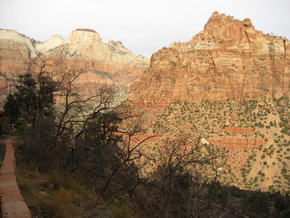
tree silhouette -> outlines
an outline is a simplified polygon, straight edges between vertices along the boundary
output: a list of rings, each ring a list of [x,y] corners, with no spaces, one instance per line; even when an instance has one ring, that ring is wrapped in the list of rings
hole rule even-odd
[[[34,76],[30,73],[26,73],[19,76],[13,83],[14,88],[15,92],[7,97],[4,107],[5,116],[9,119],[10,123],[16,126],[21,124],[34,126],[35,122],[47,117],[53,116],[54,92],[56,92],[58,88],[57,82],[52,79],[41,72]]]

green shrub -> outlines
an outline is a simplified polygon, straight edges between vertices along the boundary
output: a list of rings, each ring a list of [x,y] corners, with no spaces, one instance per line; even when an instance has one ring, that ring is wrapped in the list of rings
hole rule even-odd
[[[59,190],[54,193],[49,197],[43,200],[40,206],[41,206],[44,211],[52,217],[71,218],[76,217],[80,217],[81,213],[81,209],[78,206],[79,199],[80,197],[74,192],[70,190],[65,189],[61,187]]]

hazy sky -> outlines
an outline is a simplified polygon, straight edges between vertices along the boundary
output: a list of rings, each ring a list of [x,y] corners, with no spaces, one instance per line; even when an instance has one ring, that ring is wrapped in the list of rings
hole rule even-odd
[[[54,34],[58,34],[66,38],[71,31],[77,28],[88,28],[96,30],[105,41],[109,39],[122,41],[124,45],[134,53],[148,56],[165,46],[167,46],[174,41],[187,41],[194,35],[202,30],[211,14],[216,11],[230,15],[242,20],[243,19],[249,17],[256,28],[266,33],[273,33],[290,39],[290,0],[0,0],[0,28],[13,29],[28,36],[40,41],[44,41]]]

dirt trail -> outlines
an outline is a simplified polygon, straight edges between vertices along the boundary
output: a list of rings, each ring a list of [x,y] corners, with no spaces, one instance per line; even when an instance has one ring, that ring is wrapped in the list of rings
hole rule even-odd
[[[0,190],[1,204],[2,214],[3,218],[31,218],[31,214],[22,196],[16,181],[15,168],[15,159],[13,147],[10,139],[6,139],[4,142],[6,147],[6,150],[4,159],[3,164],[0,170]]]

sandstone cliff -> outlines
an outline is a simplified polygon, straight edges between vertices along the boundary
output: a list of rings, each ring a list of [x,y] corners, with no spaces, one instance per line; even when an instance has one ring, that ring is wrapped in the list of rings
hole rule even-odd
[[[166,106],[171,102],[178,100],[197,102],[205,99],[212,100],[240,99],[251,98],[258,98],[262,96],[269,96],[278,97],[282,95],[288,95],[290,90],[290,42],[285,38],[268,35],[256,30],[248,18],[240,21],[228,16],[214,12],[205,26],[203,31],[193,37],[190,41],[183,43],[178,42],[173,44],[168,48],[164,48],[152,55],[149,69],[144,74],[141,82],[135,85],[132,89],[131,99],[137,104],[141,106]]]
[[[12,30],[0,30],[0,109],[9,90],[7,79],[13,77],[18,74],[16,73],[23,72],[28,71],[29,61],[37,56],[37,50],[34,45],[38,42],[31,39]]]
[[[142,56],[133,54],[118,41],[111,41],[104,43],[99,34],[93,30],[85,29],[77,29],[71,33],[67,39],[63,39],[61,36],[55,35],[45,42],[39,42],[16,32],[12,30],[0,30],[0,102],[2,102],[8,92],[8,85],[7,78],[13,78],[20,73],[29,72],[38,72],[41,67],[43,71],[56,73],[71,72],[82,72],[83,74],[79,82],[86,86],[88,83],[92,85],[102,83],[112,83],[123,86],[129,86],[131,82],[135,81],[147,67],[149,63],[148,59]]]

